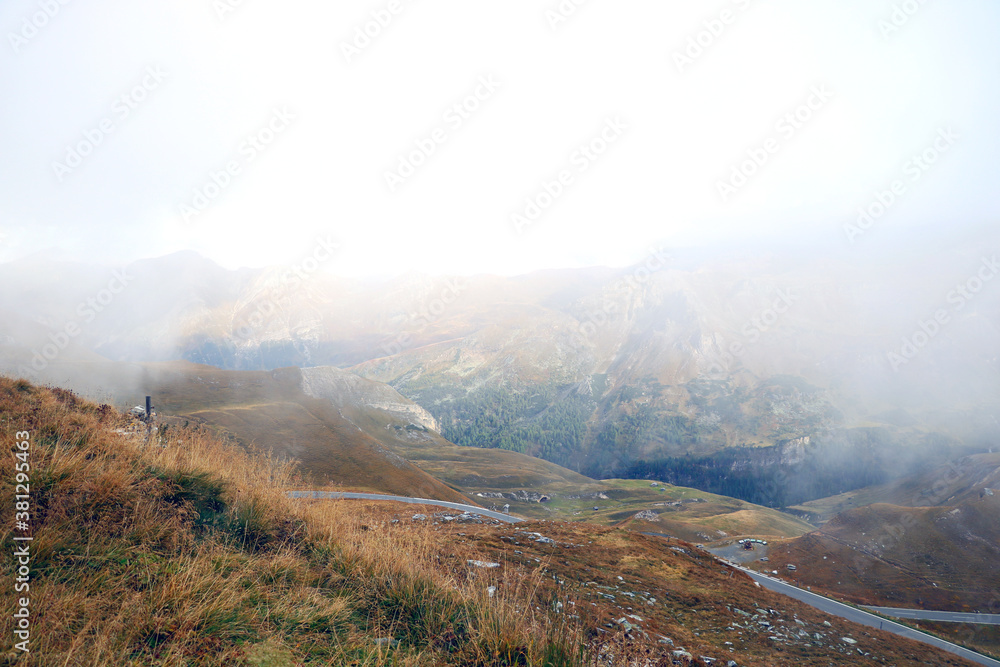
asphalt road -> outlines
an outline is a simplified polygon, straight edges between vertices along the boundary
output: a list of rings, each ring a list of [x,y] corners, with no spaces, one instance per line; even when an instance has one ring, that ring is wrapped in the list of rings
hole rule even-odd
[[[901,618],[945,622],[968,623],[990,625],[1000,625],[1000,614],[986,614],[951,612],[867,606],[867,608],[886,616]]]
[[[1000,667],[1000,662],[970,650],[828,598],[799,588],[780,580],[747,569],[729,561],[725,562],[746,573],[763,587],[801,601],[827,613],[861,624],[895,633],[901,636],[928,644],[962,657],[973,662],[991,667]],[[381,500],[444,507],[484,516],[510,523],[520,523],[523,519],[469,505],[436,500],[377,494],[345,492],[290,491],[288,495],[293,498]],[[889,616],[961,622],[997,623],[998,615],[967,614],[884,608],[871,608]],[[901,612],[927,614],[933,616],[901,616]],[[992,619],[971,621],[971,618],[980,619],[985,618]]]
[[[894,633],[901,636],[928,644],[952,653],[973,662],[992,667],[1000,667],[1000,662],[970,650],[874,615],[823,596],[815,594],[769,576],[763,575],[730,562],[729,564],[746,573],[763,587],[801,601],[827,613],[855,622]],[[948,612],[928,612],[938,614],[948,614]],[[897,611],[913,611],[911,610],[893,610]]]
[[[424,505],[439,506],[488,517],[509,523],[518,523],[524,519],[474,506],[444,501],[379,494],[344,492],[300,491],[289,491],[288,496],[295,498],[336,499],[360,499],[382,501],[391,501]]]

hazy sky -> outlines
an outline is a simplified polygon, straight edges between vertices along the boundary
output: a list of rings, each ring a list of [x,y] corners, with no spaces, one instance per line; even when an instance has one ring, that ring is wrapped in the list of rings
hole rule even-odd
[[[311,251],[320,235],[343,245],[327,269],[356,276],[404,271],[516,273],[536,268],[636,262],[650,244],[690,244],[806,232],[819,243],[855,247],[904,239],[912,228],[939,229],[943,239],[957,229],[994,224],[999,211],[1000,7],[993,0],[907,1],[716,0],[711,2],[522,1],[416,0],[323,3],[303,0],[174,0],[158,3],[112,0],[9,0],[0,5],[0,128],[0,262],[37,253],[112,263],[191,248],[229,267],[291,262]],[[879,213],[879,192],[888,212],[851,232],[861,206]]]

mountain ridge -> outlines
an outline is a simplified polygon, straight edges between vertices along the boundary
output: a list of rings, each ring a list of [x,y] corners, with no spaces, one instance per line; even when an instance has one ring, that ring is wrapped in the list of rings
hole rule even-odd
[[[835,430],[875,425],[896,430],[900,413],[920,429],[982,448],[1000,429],[990,418],[994,397],[1000,396],[992,345],[1000,333],[996,293],[983,291],[913,362],[893,372],[885,358],[922,312],[922,295],[952,281],[957,267],[974,256],[971,247],[922,272],[902,271],[925,256],[897,258],[892,265],[847,260],[835,254],[811,265],[805,257],[784,264],[780,252],[767,260],[674,250],[668,263],[650,261],[624,269],[563,269],[518,276],[405,276],[385,282],[362,281],[318,273],[284,282],[281,269],[227,271],[193,255],[130,265],[135,280],[71,341],[75,346],[118,361],[186,360],[237,370],[332,366],[387,384],[428,412],[445,437],[460,444],[505,448],[531,454],[600,478],[626,474],[637,466],[689,455],[704,457],[732,447],[774,446],[794,438],[822,439]],[[67,273],[60,284],[66,294],[40,309],[44,295],[36,290],[24,304],[9,295],[0,301],[0,313],[19,311],[36,329],[8,323],[0,354],[7,368],[31,370],[31,351],[46,341],[37,328],[58,330],[94,280],[75,285]],[[188,277],[164,274],[170,264],[193,266]],[[0,279],[11,269],[0,264]]]

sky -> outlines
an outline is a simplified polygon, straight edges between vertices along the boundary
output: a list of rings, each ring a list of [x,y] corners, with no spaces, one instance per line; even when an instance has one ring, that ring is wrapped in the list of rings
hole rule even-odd
[[[0,262],[36,256],[114,264],[191,248],[229,268],[290,263],[335,244],[337,252],[324,269],[350,276],[385,276],[404,272],[516,274],[546,268],[633,264],[654,248],[801,238],[847,251],[903,243],[914,234],[944,246],[959,232],[995,226],[999,210],[1000,6],[990,0],[802,2],[798,0],[728,0],[685,2],[399,0],[326,3],[303,0],[175,0],[163,4],[109,0],[7,0],[0,8]]]

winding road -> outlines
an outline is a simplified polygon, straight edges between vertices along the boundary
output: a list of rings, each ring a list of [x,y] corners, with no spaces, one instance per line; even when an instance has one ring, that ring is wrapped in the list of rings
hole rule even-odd
[[[719,558],[725,563],[744,572],[765,588],[791,597],[832,615],[865,625],[895,633],[903,637],[934,646],[976,663],[992,667],[1000,667],[999,661],[946,641],[820,595],[802,589],[778,579],[742,567],[730,561]],[[311,491],[289,491],[288,496],[295,498],[320,499],[355,499],[399,502],[443,507],[488,517],[509,523],[519,523],[524,519],[470,505],[437,500],[368,493]],[[1000,624],[1000,615],[959,613],[871,607],[874,611],[899,618],[915,618],[923,620]],[[665,537],[670,537],[662,534],[645,533]]]
[[[943,622],[967,623],[989,625],[1000,625],[1000,614],[987,614],[937,611],[897,608],[867,606],[865,607],[883,615],[898,618]]]
[[[826,597],[804,590],[780,580],[742,567],[730,561],[724,561],[729,565],[744,572],[763,587],[796,599],[827,613],[861,624],[895,633],[906,638],[922,642],[952,653],[973,662],[991,667],[1000,667],[1000,661],[985,656],[947,641],[943,640]],[[950,612],[921,612],[933,615],[975,617],[980,618],[985,615],[963,614],[954,614]],[[879,608],[872,608],[888,615],[896,616],[896,612],[912,612],[917,610],[888,609],[884,612]],[[944,619],[923,618],[926,620],[957,620],[952,618]]]
[[[390,495],[366,493],[310,491],[292,491],[288,492],[289,497],[296,498],[327,499],[355,499],[385,501],[391,501],[415,504],[437,506],[454,509],[495,519],[508,523],[517,523],[525,520],[520,518],[474,506],[444,501]]]

